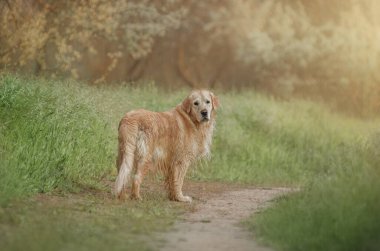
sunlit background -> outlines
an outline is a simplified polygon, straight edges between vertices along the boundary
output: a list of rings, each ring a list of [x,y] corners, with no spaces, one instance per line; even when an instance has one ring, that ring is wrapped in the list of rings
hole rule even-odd
[[[38,75],[75,78],[93,83],[117,83],[153,80],[156,85],[173,88],[184,86],[233,89],[242,88],[256,88],[285,99],[295,96],[327,101],[335,107],[355,114],[367,116],[380,111],[380,2],[376,0],[327,0],[287,0],[280,1],[270,0],[217,0],[203,1],[191,0],[109,1],[103,0],[69,1],[34,0],[1,0],[0,5],[0,68]]]

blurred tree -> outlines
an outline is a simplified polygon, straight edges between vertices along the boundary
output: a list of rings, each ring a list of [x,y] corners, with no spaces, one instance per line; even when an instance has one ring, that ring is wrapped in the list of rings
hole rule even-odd
[[[156,4],[151,1],[134,1],[116,0],[111,2],[106,0],[55,1],[41,0],[30,1],[22,0],[16,0],[11,2],[3,0],[0,6],[1,16],[0,23],[1,41],[0,56],[0,64],[12,68],[24,67],[32,70],[36,73],[43,72],[60,73],[65,72],[76,78],[80,77],[83,59],[99,58],[105,62],[91,62],[100,64],[101,71],[96,76],[96,81],[103,81],[106,77],[117,65],[120,59],[127,59],[131,66],[124,69],[129,75],[131,80],[138,72],[138,63],[150,53],[157,38],[165,35],[168,30],[179,28],[181,18],[185,15],[185,10],[177,5],[175,0],[167,1],[163,4]],[[106,54],[106,61],[103,56],[93,57],[99,54]]]
[[[239,0],[229,2],[228,11],[214,15],[214,20],[208,24],[218,31],[214,40],[228,40],[234,54],[235,62],[239,62],[250,68],[251,79],[255,86],[269,91],[277,96],[286,97],[297,95],[302,95],[318,97],[333,101],[337,105],[361,114],[380,111],[380,70],[380,34],[380,17],[376,14],[380,9],[380,2],[373,0],[357,1],[353,0],[347,1],[339,8],[336,1],[332,1],[328,6],[322,5],[322,1],[316,1],[312,4],[304,4],[308,1],[277,1],[273,0],[259,1],[250,1]]]

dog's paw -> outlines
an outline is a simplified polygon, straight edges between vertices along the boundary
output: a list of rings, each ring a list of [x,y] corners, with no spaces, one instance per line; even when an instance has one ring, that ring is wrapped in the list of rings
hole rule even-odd
[[[177,201],[191,203],[192,202],[192,198],[189,196],[182,196],[176,199],[179,200]]]
[[[118,194],[116,197],[119,201],[124,202],[127,198],[127,194],[122,192],[123,193]]]

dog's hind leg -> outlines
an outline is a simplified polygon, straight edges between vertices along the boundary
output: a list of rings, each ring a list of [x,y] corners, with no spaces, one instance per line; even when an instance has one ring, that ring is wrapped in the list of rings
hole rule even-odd
[[[141,200],[140,191],[140,186],[144,177],[149,169],[150,169],[151,163],[152,162],[140,161],[137,163],[136,172],[133,178],[132,189],[131,193],[131,197],[134,199]]]

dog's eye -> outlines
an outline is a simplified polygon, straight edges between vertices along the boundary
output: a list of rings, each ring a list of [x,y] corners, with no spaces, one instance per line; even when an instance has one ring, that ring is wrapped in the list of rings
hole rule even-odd
[[[199,102],[197,101],[193,103],[195,104],[193,105],[198,106],[199,104]]]
[[[206,103],[209,104],[210,102],[211,101],[207,100]]]

